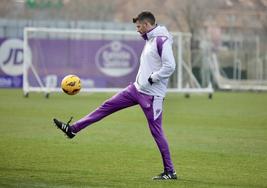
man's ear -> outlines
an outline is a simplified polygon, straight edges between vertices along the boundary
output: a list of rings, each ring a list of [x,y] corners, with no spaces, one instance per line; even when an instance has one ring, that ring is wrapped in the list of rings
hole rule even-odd
[[[150,27],[150,23],[146,21],[144,23],[146,28],[148,29]]]

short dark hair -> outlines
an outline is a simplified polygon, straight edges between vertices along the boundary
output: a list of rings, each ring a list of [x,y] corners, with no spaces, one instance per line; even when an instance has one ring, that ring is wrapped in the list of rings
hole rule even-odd
[[[140,13],[137,17],[133,18],[133,23],[136,23],[138,21],[142,21],[146,20],[152,25],[154,25],[156,20],[155,19],[154,15],[150,12],[148,11],[144,11]]]

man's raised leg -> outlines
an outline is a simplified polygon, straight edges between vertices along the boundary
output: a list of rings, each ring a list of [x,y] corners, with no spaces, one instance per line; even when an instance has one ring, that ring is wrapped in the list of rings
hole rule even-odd
[[[99,107],[97,109],[86,116],[82,118],[76,122],[71,126],[73,132],[76,133],[88,126],[94,123],[111,114],[119,110],[132,106],[137,104],[135,97],[133,97],[131,93],[132,87],[132,85],[131,85],[127,87],[127,88],[120,92],[115,95],[106,101]]]
[[[77,132],[94,123],[111,114],[117,111],[137,104],[137,102],[135,94],[134,86],[131,84],[126,88],[109,99],[105,101],[102,105],[92,112],[79,120],[72,125],[70,125],[70,121],[67,123],[62,122],[54,118],[54,122],[55,126],[65,133],[68,137],[69,138],[73,138]]]

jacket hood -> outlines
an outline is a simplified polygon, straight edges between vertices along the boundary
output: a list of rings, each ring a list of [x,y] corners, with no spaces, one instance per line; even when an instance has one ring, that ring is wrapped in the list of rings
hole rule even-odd
[[[169,42],[173,42],[172,35],[170,34],[165,26],[161,26],[157,25],[157,26],[141,36],[146,40],[148,40],[152,38],[160,36],[164,36],[168,38],[171,41]]]

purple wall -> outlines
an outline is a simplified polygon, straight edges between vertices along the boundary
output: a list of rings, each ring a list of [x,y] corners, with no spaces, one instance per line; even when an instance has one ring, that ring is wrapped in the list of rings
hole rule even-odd
[[[139,65],[139,58],[145,42],[141,40],[95,40],[89,39],[85,40],[65,39],[31,39],[29,42],[31,53],[32,64],[44,84],[48,75],[56,75],[57,79],[57,86],[59,87],[62,78],[69,74],[76,74],[83,80],[83,87],[107,88],[124,87],[130,82],[134,82]],[[0,39],[0,87],[22,87],[22,66],[23,58],[22,41],[18,39]],[[39,86],[35,77],[31,69],[30,68],[28,73],[30,86]]]

